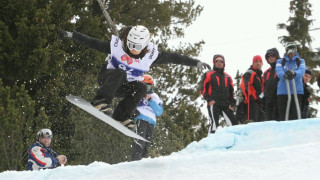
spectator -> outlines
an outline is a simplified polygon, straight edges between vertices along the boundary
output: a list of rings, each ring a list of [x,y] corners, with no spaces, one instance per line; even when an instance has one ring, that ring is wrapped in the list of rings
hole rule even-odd
[[[67,162],[67,159],[65,155],[59,155],[50,148],[51,142],[53,135],[51,130],[49,129],[41,129],[37,134],[37,139],[39,141],[35,143],[31,145],[31,146],[28,150],[29,155],[28,156],[28,162],[27,166],[28,170],[29,170],[52,169],[58,166],[63,165]]]
[[[296,88],[299,106],[301,107],[302,94],[304,94],[302,78],[305,72],[305,63],[304,59],[301,59],[298,54],[296,45],[293,43],[289,43],[285,48],[286,51],[282,59],[278,59],[276,65],[276,72],[279,79],[277,90],[277,99],[279,115],[279,120],[285,120],[287,103],[288,99],[288,94],[286,84],[287,79],[289,84],[291,99],[289,115],[289,120],[298,119],[297,111],[293,94],[294,93],[293,88]],[[292,86],[292,79],[295,83],[295,87]]]
[[[253,62],[249,69],[246,71],[242,77],[241,83],[240,85],[244,99],[245,108],[244,109],[246,113],[246,121],[242,123],[256,122],[261,121],[260,112],[261,98],[260,96],[263,91],[262,84],[262,76],[261,78],[262,73],[261,69],[263,64],[261,55],[257,55],[253,57]]]
[[[133,145],[132,151],[132,155],[131,157],[132,161],[139,160],[147,156],[148,150],[148,148],[153,138],[153,134],[154,128],[156,124],[156,116],[160,116],[161,115],[163,111],[162,102],[159,97],[153,90],[154,81],[152,77],[148,75],[143,75],[143,80],[141,81],[147,85],[147,95],[140,102],[137,108],[140,113],[137,117],[134,118],[134,120],[137,125],[137,134],[138,134],[150,142],[146,142],[141,140],[134,140],[135,142]]]
[[[310,118],[309,108],[310,98],[310,90],[309,92],[310,86],[306,84],[309,83],[311,79],[312,75],[312,72],[309,70],[307,68],[303,77],[303,81],[304,93],[302,97],[302,101],[301,118],[305,119],[306,118]]]
[[[262,100],[261,108],[265,111],[265,120],[278,120],[277,96],[277,86],[279,79],[277,76],[275,69],[276,67],[276,63],[277,59],[280,59],[279,53],[277,49],[276,48],[272,48],[272,49],[267,50],[265,57],[268,63],[271,67],[266,70],[263,75],[262,82],[264,96]]]
[[[209,133],[215,133],[216,130],[219,124],[219,119],[220,115],[223,115],[228,125],[237,125],[238,123],[234,115],[234,109],[235,105],[234,92],[233,82],[231,76],[224,72],[225,64],[225,59],[223,55],[217,54],[213,56],[213,70],[205,73],[202,79],[203,84],[201,86],[201,92],[204,98],[207,102],[207,106],[210,119],[210,124]]]

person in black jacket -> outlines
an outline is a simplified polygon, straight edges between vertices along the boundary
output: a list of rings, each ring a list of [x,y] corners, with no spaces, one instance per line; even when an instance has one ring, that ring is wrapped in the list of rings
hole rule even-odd
[[[261,106],[262,108],[265,112],[265,120],[278,120],[279,116],[278,114],[277,101],[277,86],[279,79],[275,71],[276,63],[277,59],[280,59],[279,53],[277,49],[273,48],[266,51],[265,58],[270,65],[271,67],[266,70],[263,75],[262,82],[262,84],[264,92],[264,97],[263,97]]]
[[[145,97],[147,93],[147,88],[145,84],[140,81],[144,80],[141,78],[143,74],[149,71],[151,65],[156,64],[166,64],[170,63],[179,64],[190,66],[196,66],[199,68],[211,68],[208,64],[202,62],[196,59],[191,58],[175,53],[158,52],[156,45],[151,42],[151,35],[146,27],[138,25],[139,26],[125,27],[119,37],[113,35],[110,41],[104,41],[90,37],[75,31],[71,32],[60,30],[60,37],[67,37],[83,45],[111,55],[109,59],[107,58],[100,71],[98,79],[98,83],[100,87],[96,95],[92,101],[92,105],[107,114],[112,116],[115,120],[119,121],[124,125],[130,128],[134,128],[135,125],[131,119],[138,114],[134,114],[137,106],[141,99]],[[119,97],[123,98],[113,111],[111,104],[114,97]]]
[[[261,94],[263,89],[262,86],[262,76],[261,78],[262,73],[261,68],[263,64],[261,55],[257,55],[253,57],[253,63],[250,67],[245,73],[242,77],[241,83],[240,85],[244,99],[245,109],[244,107],[246,114],[246,121],[242,123],[256,122],[260,121],[260,112]]]
[[[301,112],[301,118],[305,119],[306,118],[310,118],[309,108],[310,100],[310,86],[306,84],[310,82],[312,76],[312,72],[310,70],[306,69],[303,78],[304,94],[302,95]]]
[[[203,76],[202,81],[203,83],[201,87],[201,92],[204,98],[207,102],[207,106],[210,119],[210,126],[209,133],[215,133],[216,130],[219,124],[219,118],[222,114],[228,125],[237,125],[238,123],[233,113],[235,105],[234,92],[233,82],[231,76],[224,72],[225,63],[225,59],[223,55],[217,54],[213,58],[213,62],[214,66],[212,71],[206,72]]]

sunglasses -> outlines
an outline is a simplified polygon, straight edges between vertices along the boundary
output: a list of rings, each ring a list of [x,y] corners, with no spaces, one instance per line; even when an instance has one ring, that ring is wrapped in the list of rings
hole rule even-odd
[[[128,46],[129,50],[132,50],[141,51],[143,48],[142,44],[138,44],[132,43],[128,41],[127,42],[127,48]]]
[[[215,62],[221,63],[225,63],[224,62],[223,60],[215,60]]]

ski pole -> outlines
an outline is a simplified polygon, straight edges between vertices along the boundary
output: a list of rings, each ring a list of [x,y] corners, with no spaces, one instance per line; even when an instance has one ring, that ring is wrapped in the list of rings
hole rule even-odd
[[[286,111],[285,117],[285,121],[289,120],[288,119],[290,107],[291,99],[291,93],[290,88],[289,81],[290,80],[286,79],[286,84],[288,97]]]
[[[295,81],[296,80],[292,79],[292,83],[294,96],[295,103],[298,117],[298,119],[301,119],[301,113],[299,104],[297,96],[297,93]]]

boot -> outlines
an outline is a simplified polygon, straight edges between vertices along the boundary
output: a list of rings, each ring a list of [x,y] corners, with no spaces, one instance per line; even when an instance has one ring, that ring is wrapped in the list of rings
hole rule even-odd
[[[111,104],[108,104],[104,98],[100,99],[97,99],[92,101],[91,104],[100,111],[101,111],[105,114],[109,116],[111,116],[113,112],[113,109]]]
[[[135,132],[136,132],[136,125],[134,121],[130,119],[126,120],[120,123],[122,124],[129,129]]]

